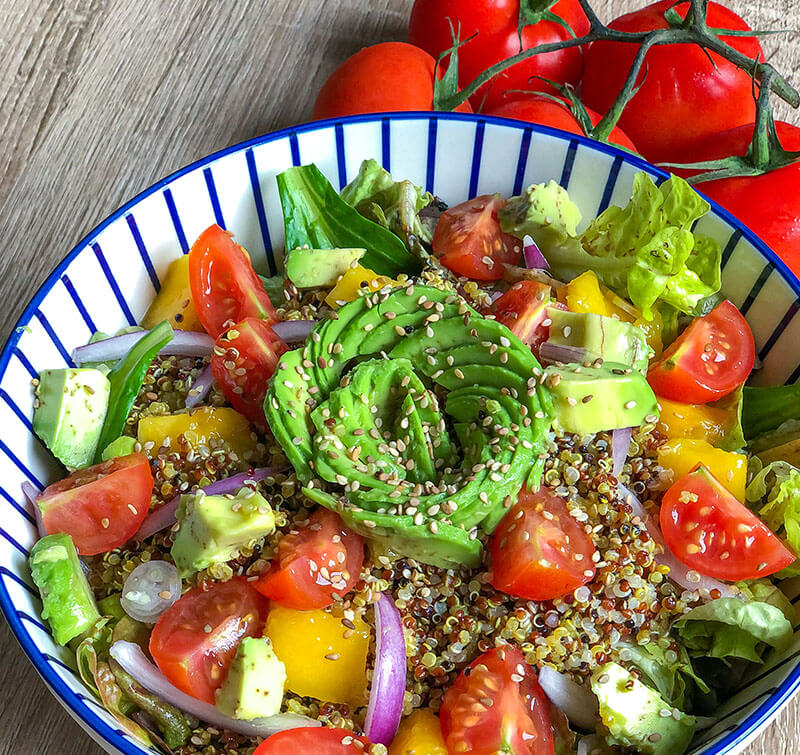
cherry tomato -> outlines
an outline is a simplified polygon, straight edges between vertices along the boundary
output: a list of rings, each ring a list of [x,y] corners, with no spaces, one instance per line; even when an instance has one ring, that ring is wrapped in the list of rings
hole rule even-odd
[[[473,661],[444,695],[440,715],[442,729],[450,753],[470,752],[474,755],[494,755],[499,752],[515,755],[554,755],[554,735],[549,713],[549,702],[540,687],[537,678],[519,650],[511,645],[487,651]]]
[[[594,560],[595,547],[583,527],[570,515],[565,500],[543,488],[534,494],[524,489],[520,492],[517,502],[504,517],[492,535],[489,545],[491,560],[490,582],[495,588],[513,596],[538,601],[549,600],[566,595],[590,580],[595,574]]]
[[[317,755],[363,755],[368,749],[364,746],[371,744],[367,738],[362,736],[357,736],[351,731],[339,728],[313,727],[301,727],[280,732],[269,737],[256,749],[253,755],[285,755],[289,752],[300,753],[313,753]]]
[[[93,555],[110,551],[128,541],[138,530],[149,509],[153,487],[153,478],[148,459],[138,452],[73,472],[66,478],[47,487],[37,499],[45,530],[51,534],[63,532],[71,535],[80,555]]]
[[[320,119],[364,113],[399,111],[431,111],[433,106],[433,86],[436,61],[428,53],[412,44],[400,42],[385,42],[364,48],[349,58],[332,73],[319,92],[313,111],[313,119]],[[473,112],[468,102],[455,109],[459,112]],[[445,71],[440,66],[438,74],[440,79]]]
[[[498,280],[504,276],[503,263],[517,263],[522,249],[522,241],[501,231],[498,212],[508,201],[497,195],[482,195],[450,208],[441,215],[435,230],[432,243],[433,249],[443,265],[457,274],[478,280]]]
[[[276,558],[268,572],[252,585],[267,597],[286,607],[305,611],[324,608],[334,603],[334,595],[342,596],[351,591],[359,579],[364,555],[364,544],[360,536],[346,528],[338,515],[325,509],[319,509],[310,516],[307,525],[292,531],[280,541]]]
[[[208,333],[215,338],[231,325],[248,317],[262,318],[274,322],[277,317],[271,302],[244,249],[234,242],[231,235],[215,224],[204,231],[193,245],[189,253],[189,274],[192,296],[200,321]]]
[[[800,161],[759,176],[730,178],[698,183],[695,187],[729,211],[758,235],[789,267],[795,275],[800,276]],[[753,135],[753,123],[716,134],[677,156],[675,161],[689,163],[719,159],[733,155],[742,156],[746,154]],[[790,151],[800,151],[800,127],[779,121],[775,123],[778,136],[784,148]],[[683,175],[691,175],[692,171],[674,171]]]
[[[679,560],[702,575],[729,581],[749,580],[768,576],[792,564],[797,559],[758,517],[737,500],[702,464],[698,464],[693,471],[673,484],[663,496],[660,513],[660,522],[663,535],[668,547]]]
[[[211,362],[212,374],[233,407],[261,429],[267,427],[263,406],[269,380],[275,371],[279,358],[289,347],[275,334],[269,323],[264,320],[251,317],[237,324],[222,334],[217,340]]]
[[[267,600],[253,589],[244,578],[235,577],[231,580],[197,587],[186,593],[159,618],[150,637],[149,650],[160,670],[174,686],[197,699],[214,704],[215,692],[223,683],[241,640],[245,637],[261,637],[268,610]]]
[[[550,286],[531,280],[523,280],[514,284],[499,298],[494,303],[492,310],[497,321],[502,323],[535,352],[538,352],[538,347],[549,337],[549,326],[544,324],[547,320],[547,306],[564,306],[552,302],[550,297],[551,291]]]
[[[522,32],[522,48],[517,30],[520,6],[519,0],[416,0],[412,10],[409,27],[409,39],[436,58],[452,46],[451,21],[455,30],[460,27],[460,39],[464,40],[477,33],[476,37],[459,48],[459,85],[464,87],[492,65],[533,47],[569,39],[573,34],[560,23],[547,20],[525,26]],[[526,97],[526,92],[532,90],[552,90],[546,82],[533,78],[537,76],[561,83],[577,84],[583,69],[582,53],[577,47],[531,57],[509,68],[475,93],[469,100],[476,110],[489,111],[509,101]],[[576,37],[589,31],[588,21],[577,0],[559,0],[550,10],[565,21]]]
[[[559,98],[560,102],[556,102],[550,97],[539,95],[534,95],[504,104],[488,112],[489,115],[515,119],[557,128],[570,133],[585,134],[579,123],[571,111],[566,100]],[[635,145],[619,127],[615,127],[610,134],[608,141],[633,152],[637,151]],[[601,119],[601,115],[587,108],[587,112],[593,125],[597,125]]]
[[[693,44],[655,46],[647,53],[636,93],[623,112],[618,124],[637,146],[642,155],[652,162],[669,161],[688,146],[716,133],[754,120],[755,107],[752,92],[752,75],[714,53]],[[581,96],[586,105],[601,113],[606,113],[621,90],[639,46],[621,42],[600,41],[591,44],[586,52],[584,73],[581,82]],[[612,29],[630,32],[640,32],[669,27],[663,14],[675,4],[675,0],[662,0],[620,17],[609,24]],[[707,25],[716,29],[747,30],[751,29],[739,16],[718,3],[708,2]],[[722,40],[752,59],[764,54],[756,37],[736,37],[721,35]],[[681,17],[685,17],[690,3],[682,1],[675,6]]]
[[[755,357],[754,339],[748,324],[737,308],[730,302],[725,300],[707,315],[695,319],[649,370],[647,380],[657,395],[671,400],[697,404],[704,404],[726,396],[746,381],[753,368]]]

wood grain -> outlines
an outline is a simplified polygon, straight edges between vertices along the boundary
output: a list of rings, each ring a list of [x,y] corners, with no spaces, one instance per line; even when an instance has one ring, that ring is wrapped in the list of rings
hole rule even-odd
[[[31,294],[73,244],[115,208],[160,177],[212,151],[273,129],[307,120],[316,90],[334,66],[365,43],[404,38],[410,0],[122,0],[0,0],[0,240],[0,300],[5,302],[0,335],[4,340]],[[20,755],[97,755],[101,752],[50,697],[3,622],[0,628],[0,657],[4,662],[3,683],[0,687],[0,753]],[[798,29],[797,0],[731,0],[730,4],[756,28]],[[800,699],[747,751],[747,755],[773,755],[800,752]],[[781,70],[800,83],[800,39],[796,34],[765,38],[764,46]],[[638,0],[603,0],[595,5],[602,18],[611,18],[644,3]],[[783,106],[780,116],[800,124],[799,114]]]

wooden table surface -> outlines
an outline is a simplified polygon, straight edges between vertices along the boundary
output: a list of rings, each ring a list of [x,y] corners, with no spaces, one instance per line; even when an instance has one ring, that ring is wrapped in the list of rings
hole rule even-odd
[[[0,332],[3,341],[36,287],[75,242],[119,205],[164,175],[211,152],[256,135],[307,120],[316,91],[333,67],[364,44],[404,38],[411,0],[117,0],[0,0],[0,301],[6,301]],[[0,621],[0,657],[4,666],[0,691],[0,752],[18,755],[96,755],[100,752],[46,691],[4,623]],[[729,0],[754,28],[795,29],[800,19],[795,0]],[[746,753],[752,755],[800,753],[800,697]],[[769,37],[763,43],[780,68],[800,84],[800,35]],[[594,5],[606,20],[645,3],[641,0],[602,0]],[[781,107],[781,116],[800,124],[799,114]]]

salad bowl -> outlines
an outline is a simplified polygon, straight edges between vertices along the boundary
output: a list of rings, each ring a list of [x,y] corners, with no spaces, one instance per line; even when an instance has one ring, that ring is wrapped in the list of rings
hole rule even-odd
[[[82,684],[72,667],[71,653],[55,644],[41,619],[41,605],[27,565],[28,552],[37,538],[36,521],[20,490],[23,481],[41,489],[59,475],[53,459],[32,431],[33,380],[42,368],[71,366],[71,352],[97,331],[113,332],[135,324],[149,305],[170,262],[189,251],[189,242],[213,222],[234,233],[261,274],[273,275],[282,268],[283,226],[276,175],[292,166],[315,163],[337,189],[344,187],[356,174],[364,158],[374,158],[396,177],[411,180],[450,204],[484,193],[517,194],[527,185],[553,179],[565,187],[588,221],[611,205],[627,203],[635,174],[644,170],[658,182],[668,175],[630,153],[574,135],[517,121],[461,114],[404,113],[360,116],[313,123],[256,138],[202,159],[150,187],[100,224],[72,249],[32,298],[0,355],[0,414],[4,431],[0,440],[0,507],[0,604],[8,622],[31,662],[62,705],[107,752],[133,755],[150,751],[125,733]],[[756,236],[712,202],[712,211],[699,222],[698,231],[717,240],[723,250],[723,293],[741,310],[753,331],[760,368],[753,381],[764,385],[794,383],[800,376],[796,346],[800,337],[800,283]],[[697,734],[691,752],[695,755],[737,753],[760,732],[800,686],[800,633],[791,646],[761,669],[745,688],[721,706],[715,721]],[[787,597],[800,601],[800,584]]]

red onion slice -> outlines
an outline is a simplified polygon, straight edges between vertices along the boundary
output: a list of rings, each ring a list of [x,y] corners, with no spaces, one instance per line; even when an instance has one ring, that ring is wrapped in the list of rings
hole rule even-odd
[[[583,363],[586,359],[586,352],[585,348],[552,343],[554,342],[546,341],[541,344],[539,353],[540,359],[543,363],[559,363],[563,364],[578,363]]]
[[[678,585],[689,591],[708,590],[706,591],[718,590],[721,597],[737,597],[740,593],[735,588],[713,578],[702,575],[681,562],[671,551],[667,545],[660,530],[657,520],[649,514],[634,493],[619,482],[618,487],[619,494],[626,503],[632,506],[635,516],[639,517],[645,526],[651,538],[662,548],[663,552],[655,555],[656,562],[670,569],[669,578]]]
[[[400,615],[391,597],[383,592],[375,605],[376,657],[365,724],[365,734],[374,743],[389,745],[396,734],[402,716],[407,667],[405,639]]]
[[[185,402],[185,408],[193,408],[203,402],[210,391],[215,381],[210,363],[200,372],[195,381],[188,392]]]
[[[560,673],[548,666],[543,666],[538,673],[538,682],[552,703],[564,713],[572,724],[584,730],[595,731],[599,718],[599,710],[597,697],[589,688],[579,685],[567,675]]]
[[[550,270],[549,264],[537,245],[531,236],[525,235],[523,238],[523,254],[526,268],[533,269]]]
[[[611,444],[612,452],[613,468],[612,473],[617,478],[622,469],[627,458],[628,452],[632,439],[633,427],[628,427],[624,428],[617,428],[612,431]]]
[[[272,467],[254,469],[212,483],[201,489],[208,495],[222,495],[230,493],[235,493],[248,482],[258,482],[282,470]],[[141,541],[176,523],[176,514],[180,499],[180,494],[167,503],[150,513],[143,521],[139,530],[134,536],[135,540]]]
[[[192,697],[173,686],[147,657],[139,646],[134,643],[119,640],[111,646],[110,653],[123,669],[145,688],[166,702],[213,726],[251,737],[267,737],[284,730],[302,727],[320,727],[320,722],[305,716],[293,714],[280,714],[251,721],[230,718],[219,712],[215,706]]]
[[[278,322],[272,324],[272,329],[281,339],[287,343],[297,343],[305,341],[308,336],[318,322],[311,320],[287,320]]]
[[[147,335],[148,331],[141,331],[116,336],[75,348],[72,354],[73,361],[78,365],[87,363],[113,361],[124,358],[138,341]],[[174,330],[173,338],[158,354],[163,355],[172,355],[192,357],[206,357],[212,355],[215,340],[205,333],[190,331]]]
[[[36,501],[39,495],[39,491],[28,481],[24,481],[21,485],[22,492],[35,519],[39,537],[44,537],[48,535],[43,523],[42,514],[40,509]]]

